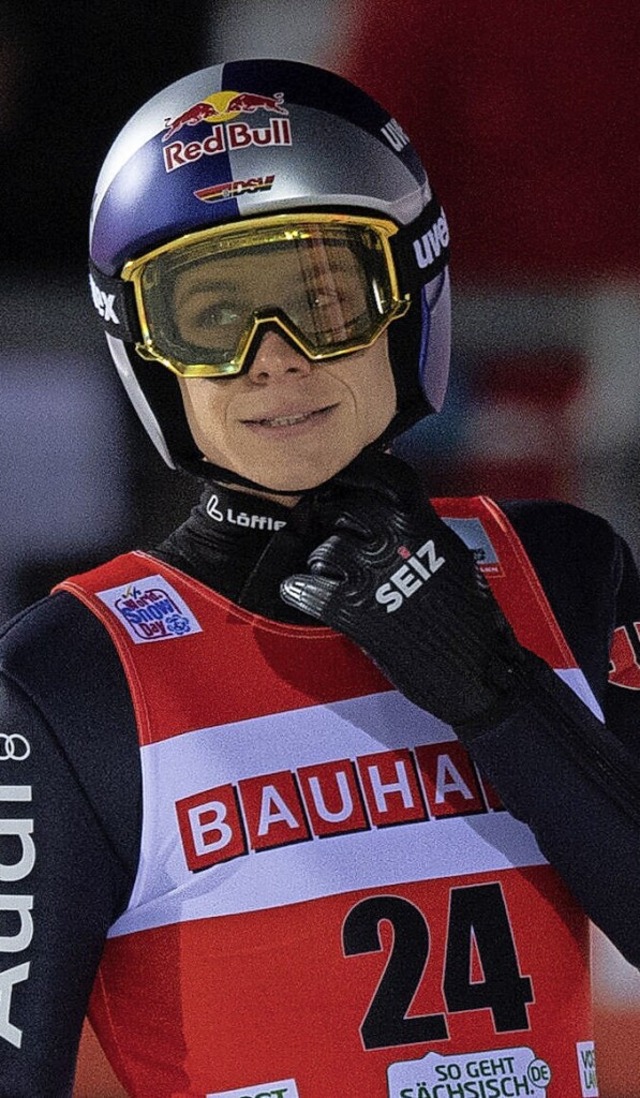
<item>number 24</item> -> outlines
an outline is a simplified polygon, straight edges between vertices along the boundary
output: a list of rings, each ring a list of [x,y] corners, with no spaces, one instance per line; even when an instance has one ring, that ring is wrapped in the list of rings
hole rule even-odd
[[[447,1010],[452,1013],[484,1008],[491,1009],[496,1032],[528,1029],[527,1005],[534,999],[530,978],[521,975],[508,914],[500,884],[490,884],[452,889],[444,971],[443,989]],[[427,963],[430,946],[430,928],[420,909],[406,899],[390,894],[363,899],[350,910],[343,925],[343,948],[346,956],[375,952],[382,948],[379,930],[381,920],[389,922],[394,930],[393,945],[381,980],[360,1028],[364,1046],[367,1050],[395,1045],[421,1043],[449,1038],[446,1016],[441,1013],[406,1017]],[[473,938],[481,961],[484,979],[480,982],[471,982],[471,954]]]

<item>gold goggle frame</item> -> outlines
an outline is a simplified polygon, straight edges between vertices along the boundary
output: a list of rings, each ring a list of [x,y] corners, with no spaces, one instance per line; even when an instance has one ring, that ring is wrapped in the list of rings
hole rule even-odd
[[[133,284],[142,340],[136,344],[136,351],[143,358],[161,363],[175,374],[185,377],[213,377],[236,376],[242,372],[258,331],[266,324],[278,326],[310,361],[320,361],[348,354],[370,347],[393,321],[406,313],[410,305],[410,294],[401,297],[390,240],[399,229],[392,223],[383,219],[328,213],[307,214],[300,211],[296,213],[275,215],[209,228],[185,235],[126,263],[122,271],[122,278]],[[182,363],[177,358],[169,357],[156,346],[150,330],[142,287],[142,278],[146,265],[158,257],[208,240],[215,241],[217,253],[238,250],[239,229],[247,238],[246,247],[311,238],[311,232],[305,228],[305,222],[313,227],[344,225],[367,230],[375,235],[382,251],[388,278],[389,304],[366,340],[358,339],[347,341],[332,349],[316,350],[300,330],[277,310],[271,313],[268,307],[259,309],[259,316],[253,315],[251,324],[242,334],[232,359],[224,363]],[[272,238],[262,232],[271,228],[273,232]]]

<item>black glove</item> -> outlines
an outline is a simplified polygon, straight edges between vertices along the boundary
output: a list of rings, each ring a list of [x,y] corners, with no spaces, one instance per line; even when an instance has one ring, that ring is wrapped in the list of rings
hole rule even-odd
[[[357,460],[314,497],[315,522],[329,534],[308,557],[309,573],[292,575],[280,584],[282,600],[348,636],[372,658],[392,684],[410,700],[452,725],[474,721],[494,709],[506,712],[517,702],[519,672],[531,654],[521,647],[476,566],[472,553],[436,513],[422,492],[417,475],[403,462],[389,454],[370,453]]]

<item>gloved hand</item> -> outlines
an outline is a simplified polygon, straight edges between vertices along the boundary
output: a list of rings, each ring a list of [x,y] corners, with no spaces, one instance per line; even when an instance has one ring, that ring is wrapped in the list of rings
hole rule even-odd
[[[308,573],[291,575],[280,584],[283,601],[345,634],[367,653],[399,691],[416,704],[451,725],[473,721],[495,708],[507,712],[516,702],[520,670],[531,654],[520,646],[465,544],[439,517],[422,491],[417,475],[403,462],[388,454],[370,453],[357,459],[314,497],[315,521],[328,535],[308,556]]]

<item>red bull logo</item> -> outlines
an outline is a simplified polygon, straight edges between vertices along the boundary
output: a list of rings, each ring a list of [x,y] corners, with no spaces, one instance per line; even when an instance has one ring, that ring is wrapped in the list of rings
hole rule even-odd
[[[223,91],[213,94],[200,101],[175,118],[166,120],[166,129],[162,139],[165,143],[187,126],[193,127],[203,122],[225,122],[241,114],[253,114],[259,110],[263,110],[285,116],[289,113],[283,104],[284,94],[280,91],[271,96],[246,92]]]
[[[212,94],[192,106],[175,118],[166,120],[166,128],[162,138],[165,169],[168,173],[206,156],[257,146],[290,146],[292,142],[289,113],[283,102],[284,94],[280,92],[270,96],[247,92],[224,91]],[[211,132],[203,140],[170,140],[186,128],[198,126],[203,123],[211,123]],[[272,116],[267,125],[252,126],[245,121],[238,121],[239,116],[245,114],[253,115],[261,111],[266,112]]]
[[[253,147],[292,146],[291,128],[289,118],[271,118],[267,126],[253,127],[243,121],[224,123],[216,123],[211,126],[211,133],[202,140],[194,140],[186,142],[178,140],[166,145],[163,150],[165,170],[168,173],[198,160],[203,156],[212,156],[228,151],[235,151]]]

